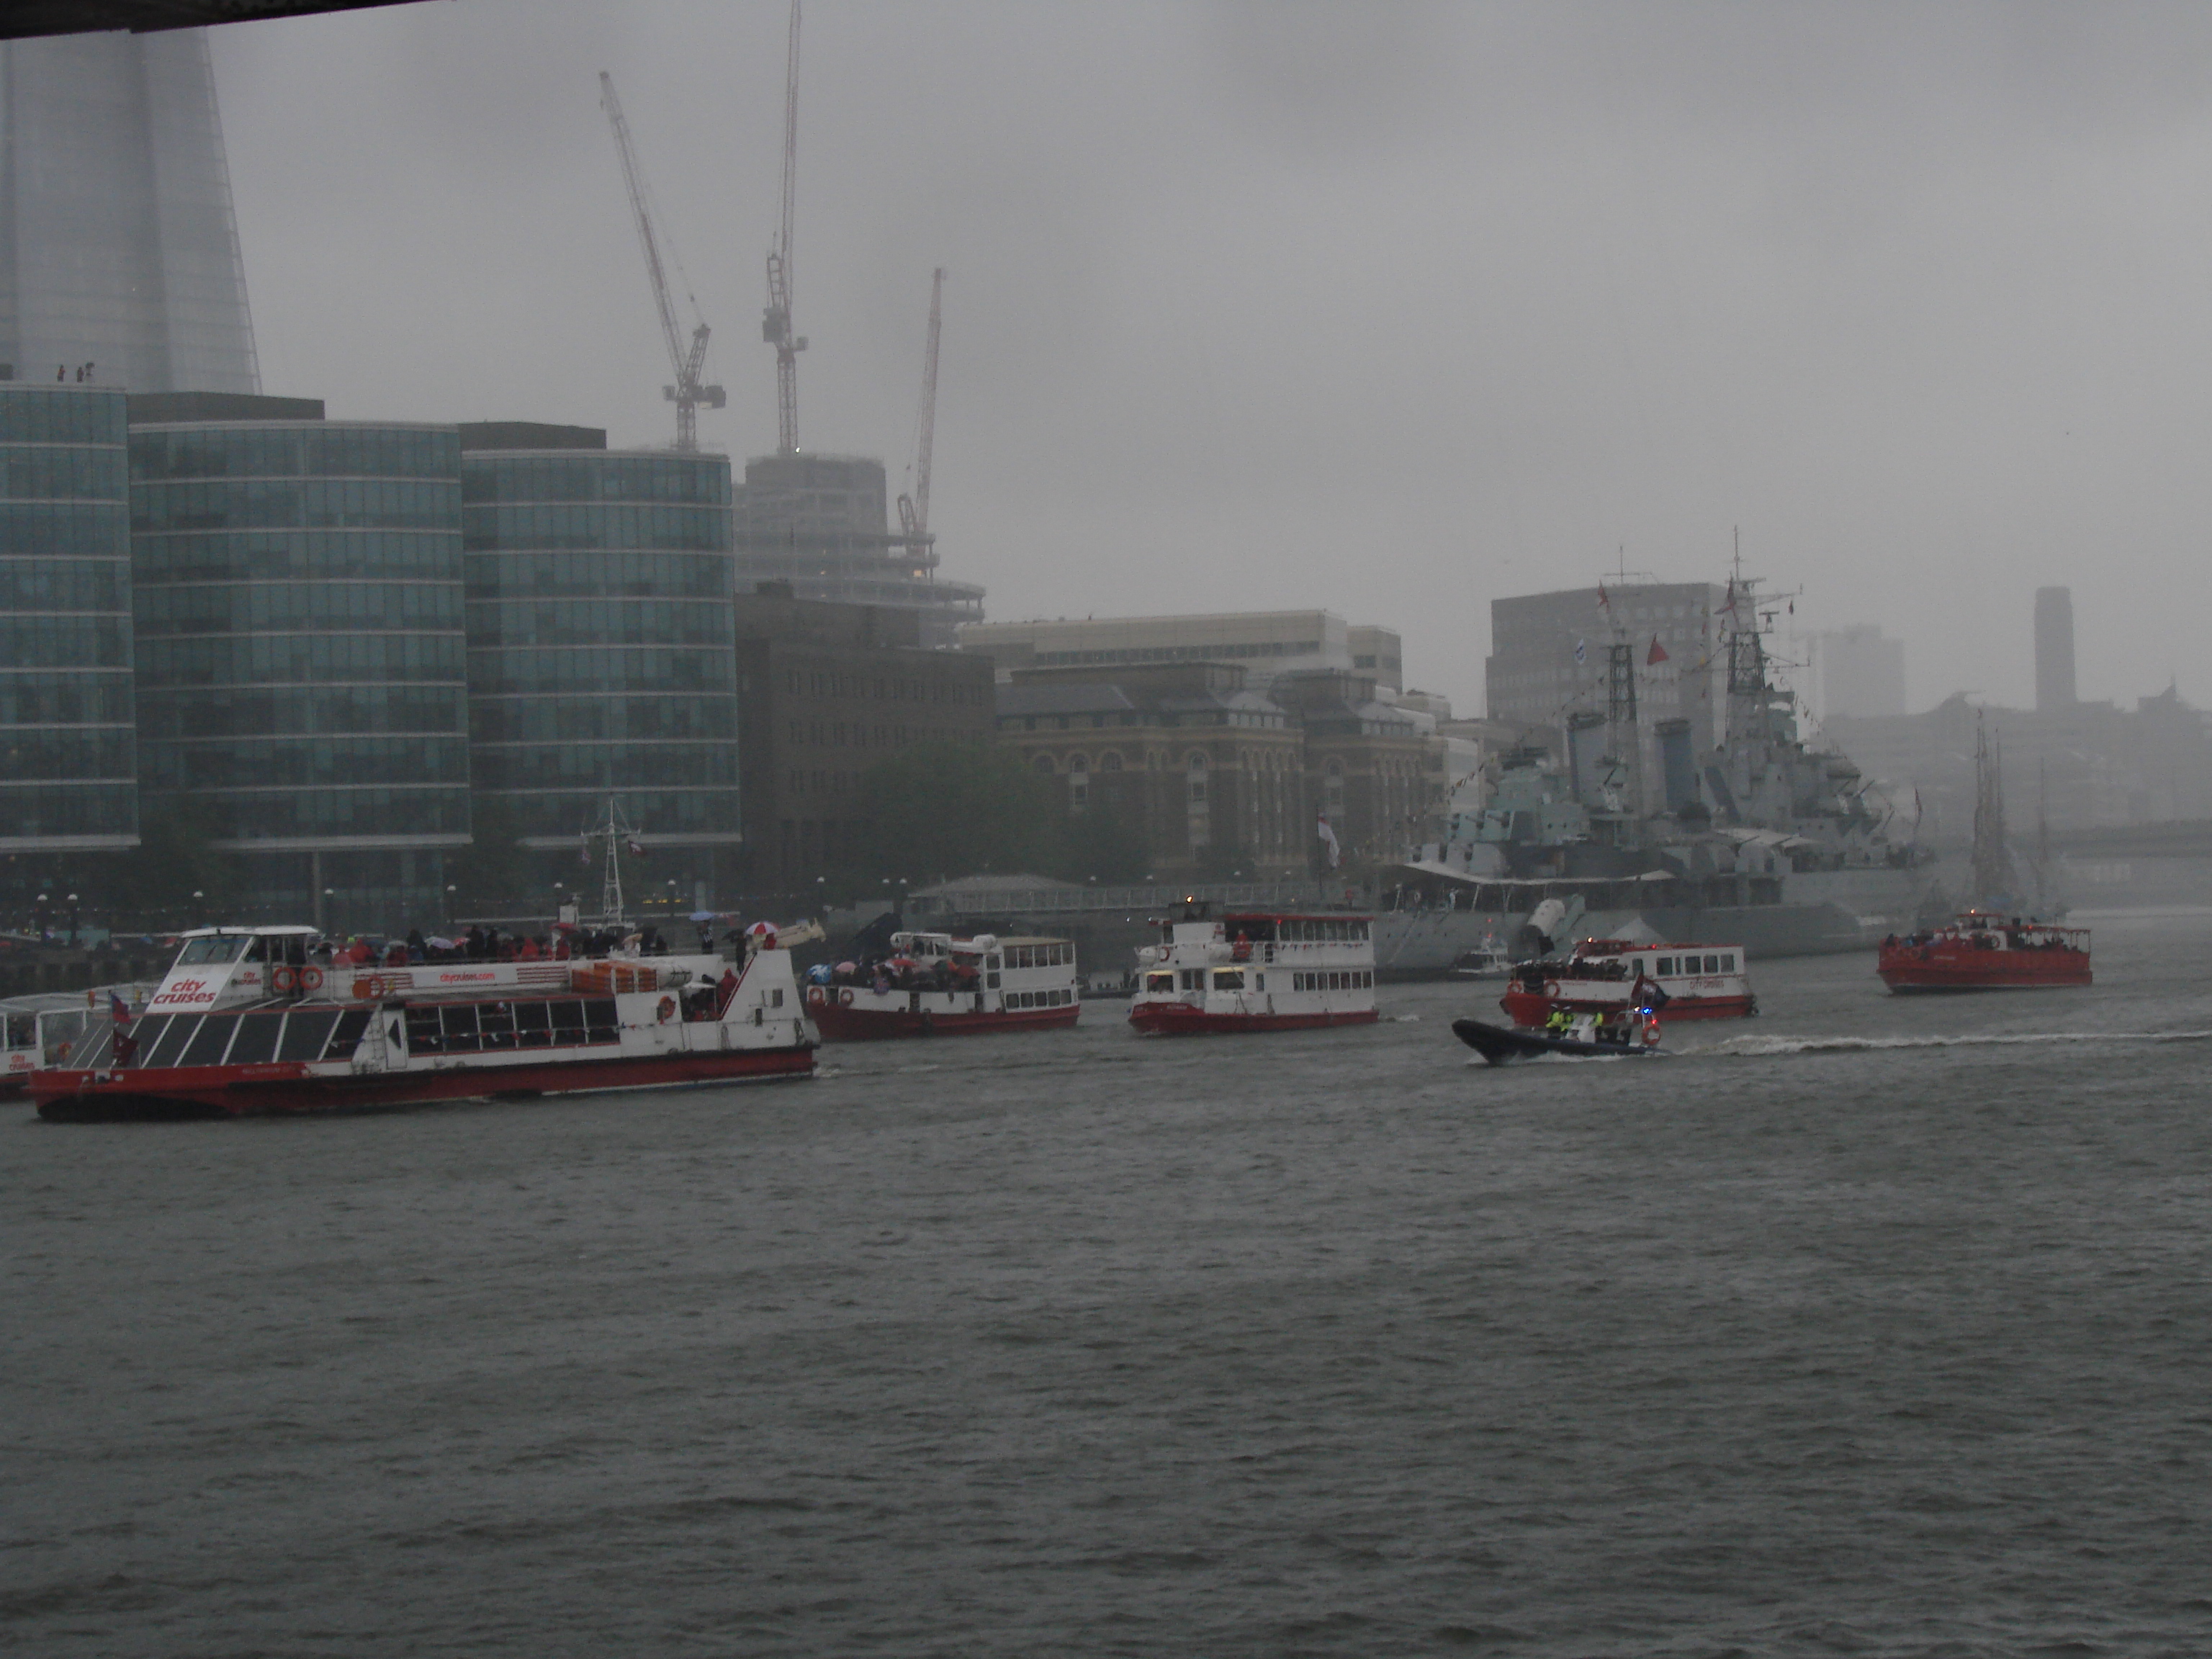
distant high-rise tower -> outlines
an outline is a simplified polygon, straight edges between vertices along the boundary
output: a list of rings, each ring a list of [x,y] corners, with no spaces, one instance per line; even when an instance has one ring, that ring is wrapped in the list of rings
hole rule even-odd
[[[2069,587],[2048,586],[2036,591],[2034,617],[2036,706],[2039,712],[2070,708],[2077,700],[2073,617]]]
[[[138,392],[182,391],[258,392],[259,380],[206,39],[198,29],[150,33],[94,33],[0,42],[0,362],[12,380],[88,380]]]

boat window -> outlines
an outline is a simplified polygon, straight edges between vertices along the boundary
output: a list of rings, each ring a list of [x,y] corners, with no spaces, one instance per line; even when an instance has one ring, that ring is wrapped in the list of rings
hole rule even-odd
[[[1716,954],[1706,954],[1704,958],[1704,972],[1710,975],[1720,972],[1720,957]]]
[[[157,1044],[149,1046],[142,1041],[137,1064],[150,1066],[167,1066],[175,1064],[175,1057],[182,1049],[199,1023],[200,1017],[193,1015],[179,1015],[173,1018]]]
[[[1146,975],[1146,991],[1152,994],[1170,993],[1175,990],[1175,975],[1171,972],[1156,972]]]
[[[1734,953],[1724,953],[1721,958],[1721,971],[1726,973],[1734,973],[1735,967],[1735,958]]]
[[[615,1000],[611,998],[588,1000],[584,1005],[588,1042],[595,1043],[612,1043],[620,1041],[620,1025]]]
[[[282,1011],[247,1013],[240,1018],[239,1029],[229,1052],[228,1060],[233,1066],[269,1061],[274,1055],[283,1017]]]
[[[1180,971],[1180,989],[1188,991],[1202,988],[1202,970],[1184,969]]]
[[[552,1002],[550,1006],[554,1043],[557,1046],[580,1044],[584,1040],[584,1012],[581,1001],[564,1000]]]
[[[230,963],[238,960],[250,941],[246,936],[216,936],[187,940],[176,961],[177,967]]]
[[[1668,957],[1662,957],[1656,959],[1655,972],[1660,975],[1672,975],[1675,970],[1674,958]]]
[[[443,1053],[443,1044],[438,1010],[435,1006],[410,1006],[406,1010],[406,1030],[407,1045],[410,1052],[418,1054]]]
[[[520,1047],[542,1048],[549,1045],[551,1041],[549,1005],[542,1001],[517,1004],[513,1010]]]
[[[365,1032],[374,1011],[369,1009],[350,1009],[342,1012],[334,1030],[325,1048],[322,1058],[326,1060],[350,1060]]]
[[[222,1064],[224,1053],[235,1030],[238,1016],[228,1014],[206,1016],[178,1063],[185,1066],[214,1066]]]
[[[65,1056],[59,1052],[59,1045],[46,1056],[49,1064],[75,1067],[96,1068],[107,1063],[113,1030],[112,1025],[102,1024],[88,1033],[81,1042],[70,1045],[70,1053]]]
[[[476,1006],[468,1004],[446,1006],[441,1010],[441,1030],[447,1053],[474,1053],[480,1048]]]
[[[248,963],[262,963],[269,960],[268,942],[266,936],[254,936],[242,959]]]
[[[27,1048],[34,1042],[36,1018],[34,1014],[11,1014],[6,1018],[6,1045],[10,1048]]]
[[[319,1060],[337,1018],[338,1011],[294,1011],[289,1015],[279,1045],[278,1060],[284,1061],[313,1061]]]
[[[1242,991],[1244,988],[1245,980],[1243,969],[1222,969],[1214,970],[1214,988],[1218,991]]]
[[[479,1028],[483,1049],[512,1049],[516,1047],[514,1012],[512,1005],[505,1003],[479,1005],[477,1011]]]

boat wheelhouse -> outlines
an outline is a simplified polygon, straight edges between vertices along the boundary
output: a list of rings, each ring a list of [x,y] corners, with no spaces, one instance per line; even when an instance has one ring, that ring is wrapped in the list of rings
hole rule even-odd
[[[1942,928],[1884,940],[1878,959],[1876,972],[1891,991],[1897,994],[2085,987],[2093,983],[2089,931],[1976,910],[1966,912]]]
[[[1044,937],[1000,938],[988,933],[963,939],[943,933],[902,932],[890,935],[889,955],[878,961],[844,963],[809,970],[806,1007],[828,1042],[934,1035],[965,1035],[1064,1028],[1078,1023],[1080,1000],[1075,948],[1071,940]]]
[[[309,927],[201,929],[185,935],[176,961],[137,1015],[94,1016],[66,1060],[41,1066],[29,1081],[41,1115],[52,1119],[246,1115],[395,1104],[447,1099],[659,1087],[811,1074],[817,1036],[805,1017],[787,951],[758,949],[739,968],[716,956],[624,956],[559,961],[437,962],[401,967],[328,961]]]
[[[1518,1027],[1542,1028],[1554,1012],[1611,1016],[1648,1006],[1667,1019],[1748,1017],[1758,1010],[1748,981],[1747,952],[1739,945],[1641,944],[1616,939],[1584,939],[1564,959],[1546,959],[1519,963],[1499,1006]]]
[[[1129,1021],[1139,1032],[1154,1035],[1234,1033],[1374,1023],[1374,958],[1370,916],[1246,911],[1210,920],[1192,916],[1161,922],[1162,943],[1137,951],[1139,988],[1131,1004]]]

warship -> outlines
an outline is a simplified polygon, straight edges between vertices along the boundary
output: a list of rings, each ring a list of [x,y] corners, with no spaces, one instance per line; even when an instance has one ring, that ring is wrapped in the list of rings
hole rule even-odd
[[[1716,649],[1723,654],[1727,705],[1717,744],[1700,753],[1687,720],[1659,720],[1646,733],[1638,716],[1634,647],[1617,627],[1607,652],[1601,712],[1591,707],[1567,716],[1564,757],[1529,742],[1498,756],[1480,808],[1452,815],[1443,839],[1416,847],[1382,875],[1386,908],[1375,919],[1376,972],[1382,978],[1437,977],[1488,934],[1502,934],[1517,957],[1540,957],[1589,937],[1640,943],[1724,939],[1761,958],[1865,949],[1948,910],[1929,849],[1890,834],[1896,810],[1846,757],[1810,746],[1765,641],[1774,611],[1761,612],[1756,580],[1736,574],[1729,582]]]

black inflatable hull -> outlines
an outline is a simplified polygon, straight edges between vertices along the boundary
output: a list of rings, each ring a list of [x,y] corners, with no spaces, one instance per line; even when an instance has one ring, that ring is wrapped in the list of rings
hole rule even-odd
[[[1641,1045],[1617,1045],[1562,1040],[1520,1028],[1496,1025],[1465,1018],[1452,1021],[1453,1034],[1493,1066],[1553,1054],[1576,1059],[1657,1058],[1664,1056],[1662,1049]]]

